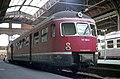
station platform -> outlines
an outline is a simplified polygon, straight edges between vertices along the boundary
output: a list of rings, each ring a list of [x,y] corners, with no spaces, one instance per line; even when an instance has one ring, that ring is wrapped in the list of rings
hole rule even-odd
[[[96,62],[99,64],[109,64],[116,65],[120,65],[120,60],[110,60],[100,59]]]
[[[55,74],[43,71],[31,69],[16,65],[3,62],[4,61],[0,60],[0,79],[73,79],[71,78],[66,77],[59,75]]]

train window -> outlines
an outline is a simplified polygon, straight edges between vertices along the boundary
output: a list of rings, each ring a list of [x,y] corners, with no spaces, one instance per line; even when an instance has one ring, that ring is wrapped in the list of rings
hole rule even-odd
[[[83,23],[77,23],[77,26],[76,26],[78,34],[81,35],[90,35],[90,29],[88,25],[89,24]]]
[[[113,40],[109,40],[111,41],[107,41],[107,47],[109,48],[113,48]]]
[[[55,37],[55,33],[56,29],[55,28],[55,24],[52,24],[52,31],[51,36],[54,37]]]
[[[29,44],[29,37],[26,37],[25,47],[26,46],[30,45]]]
[[[19,48],[22,48],[21,40],[18,42],[20,43]]]
[[[19,49],[20,43],[18,41],[16,44],[16,48]]]
[[[39,42],[39,32],[35,32],[37,33],[34,33],[34,44],[38,44]]]
[[[18,41],[18,49],[20,49],[20,41]]]
[[[20,44],[17,42],[16,45],[16,47]]]
[[[44,28],[46,29],[42,29],[42,33],[41,38],[42,36],[42,42],[46,42],[48,39],[48,28]]]
[[[62,35],[75,35],[76,34],[76,30],[75,25],[74,23],[62,23],[61,25],[62,31]]]
[[[120,46],[120,39],[117,39],[117,48],[119,48]]]
[[[98,35],[96,33],[96,30],[95,25],[91,24],[90,24],[92,35],[94,36]]]
[[[25,39],[22,39],[21,44],[22,44],[22,48],[25,44]]]

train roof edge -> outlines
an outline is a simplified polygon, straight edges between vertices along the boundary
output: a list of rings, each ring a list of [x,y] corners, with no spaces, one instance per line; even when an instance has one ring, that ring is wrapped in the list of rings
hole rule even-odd
[[[71,11],[61,11],[59,12],[58,12],[54,14],[51,16],[49,17],[52,19],[61,18],[65,17],[63,18],[80,18],[78,15],[80,13],[82,13],[82,17],[81,18],[83,18],[92,19],[92,18],[86,15],[81,12]]]
[[[84,18],[93,20],[95,22],[92,18],[84,14],[82,14],[82,17],[79,17],[78,14],[80,12],[72,11],[62,11],[58,12],[52,15],[44,20],[38,24],[33,28],[27,32],[23,34],[19,37],[17,39],[21,37],[22,36],[23,36],[27,33],[29,33],[33,31],[34,29],[38,28],[38,27],[46,22],[50,22],[49,21],[61,18]],[[15,41],[15,40],[14,39],[14,41]]]
[[[58,12],[50,16],[35,26],[36,27],[37,27],[42,24],[48,21],[57,19],[62,18],[80,18],[93,19],[85,14],[83,14],[82,12],[70,11],[61,11],[59,12]],[[82,13],[82,14],[82,17],[81,17],[77,14],[81,13]]]

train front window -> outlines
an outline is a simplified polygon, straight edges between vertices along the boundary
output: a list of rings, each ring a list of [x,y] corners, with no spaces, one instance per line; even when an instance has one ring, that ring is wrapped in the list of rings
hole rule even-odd
[[[93,31],[91,31],[93,36],[94,36],[98,35],[96,34],[96,30],[95,25],[90,24],[91,30]]]
[[[75,25],[74,23],[62,23],[61,25],[62,31],[62,35],[75,35],[76,34],[76,30]]]
[[[78,34],[81,35],[90,35],[90,29],[88,25],[89,24],[83,23],[77,23],[76,27],[77,29]]]

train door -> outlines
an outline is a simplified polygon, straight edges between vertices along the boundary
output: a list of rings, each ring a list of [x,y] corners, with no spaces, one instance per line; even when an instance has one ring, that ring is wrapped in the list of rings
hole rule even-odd
[[[30,39],[29,37],[30,41],[29,39],[30,44],[29,48],[30,46],[30,65],[32,61],[32,52],[31,54],[32,50],[32,34],[30,34]]]

